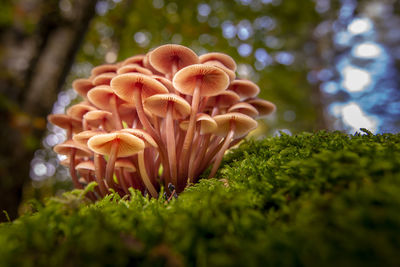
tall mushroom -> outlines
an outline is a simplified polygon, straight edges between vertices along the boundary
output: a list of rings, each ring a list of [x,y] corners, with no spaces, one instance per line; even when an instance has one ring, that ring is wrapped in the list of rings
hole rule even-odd
[[[180,158],[182,165],[180,169],[180,175],[184,175],[187,174],[188,160],[187,155],[190,148],[195,130],[196,115],[198,111],[199,103],[202,97],[207,97],[216,95],[225,90],[229,84],[229,76],[219,68],[212,66],[197,64],[194,65],[191,65],[182,69],[176,73],[173,79],[173,85],[180,93],[193,96],[191,106],[191,111],[188,129],[184,141]]]
[[[116,159],[119,157],[126,157],[131,156],[144,149],[145,145],[143,141],[139,138],[127,133],[117,131],[110,133],[105,134],[101,134],[91,137],[88,141],[88,145],[91,150],[102,155],[107,155],[109,156],[106,168],[105,178],[107,183],[109,186],[113,184],[113,175],[115,164]]]
[[[178,185],[177,174],[176,149],[174,120],[182,119],[186,117],[190,114],[191,108],[187,101],[181,97],[174,94],[158,94],[150,97],[145,100],[144,104],[145,108],[157,116],[165,118],[166,122],[166,138],[168,158],[169,163],[172,182],[176,187]]]
[[[143,182],[152,197],[157,198],[158,196],[157,190],[155,188],[152,182],[152,179],[150,178],[146,169],[145,162],[145,150],[152,147],[157,149],[157,145],[153,138],[148,134],[144,131],[139,129],[128,129],[130,128],[121,130],[121,132],[125,132],[133,135],[138,138],[139,138],[143,141],[145,145],[145,149],[141,151],[138,152],[139,171],[142,177]]]
[[[209,177],[213,177],[221,164],[222,158],[229,145],[233,139],[239,138],[245,135],[257,127],[257,122],[249,116],[239,113],[233,112],[215,116],[214,119],[217,123],[218,127],[214,132],[214,134],[224,137],[223,145],[220,150],[215,157],[212,169],[210,173]]]

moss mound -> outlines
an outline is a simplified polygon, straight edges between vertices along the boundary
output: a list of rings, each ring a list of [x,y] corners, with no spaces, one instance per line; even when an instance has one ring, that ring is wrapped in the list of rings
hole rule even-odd
[[[295,136],[284,135],[259,141],[248,141],[227,155],[216,179],[203,180],[169,203],[165,199],[149,200],[133,191],[131,200],[122,200],[112,196],[93,204],[87,203],[82,196],[83,192],[75,191],[50,200],[46,205],[31,204],[37,211],[23,216],[13,222],[0,225],[0,262],[2,266],[124,266],[128,265],[147,266],[400,266],[400,140],[400,134],[373,135],[365,130],[367,134],[350,136],[337,132],[306,133]]]

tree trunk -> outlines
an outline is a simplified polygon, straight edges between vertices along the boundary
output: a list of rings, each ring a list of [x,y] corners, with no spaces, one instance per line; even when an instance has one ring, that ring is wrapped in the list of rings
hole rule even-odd
[[[1,140],[0,171],[0,211],[5,210],[12,219],[17,217],[24,183],[29,181],[30,161],[35,150],[39,148],[41,139],[46,129],[46,117],[51,111],[52,107],[69,71],[76,53],[84,37],[89,24],[95,13],[96,0],[77,1],[72,1],[69,9],[59,10],[58,1],[46,3],[39,7],[40,20],[36,31],[31,34],[24,33],[16,26],[0,32],[1,50],[4,56],[1,60],[0,85],[0,125],[1,129],[0,136]],[[6,220],[6,216],[0,215],[0,221]]]

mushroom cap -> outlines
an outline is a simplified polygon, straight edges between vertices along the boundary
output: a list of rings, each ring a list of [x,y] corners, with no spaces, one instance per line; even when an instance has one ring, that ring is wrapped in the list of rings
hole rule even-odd
[[[237,112],[242,113],[249,116],[253,118],[258,116],[259,113],[258,113],[257,109],[250,104],[249,104],[245,102],[240,102],[235,104],[228,109],[228,112]]]
[[[199,59],[195,52],[194,53],[191,49],[181,45],[173,44],[167,44],[158,47],[149,53],[149,61],[152,66],[158,71],[164,74],[172,73],[172,65],[176,64],[178,70],[190,65],[199,63]]]
[[[90,111],[97,110],[95,107],[85,104],[80,103],[69,107],[66,112],[66,113],[73,118],[81,120],[86,113]]]
[[[114,72],[115,73],[117,71],[118,67],[116,64],[104,64],[95,67],[91,70],[91,74],[93,77],[105,73],[110,73]]]
[[[162,76],[156,75],[152,75],[152,78],[158,81],[164,85],[168,90],[171,93],[175,93],[175,88],[173,86],[172,82],[168,79]]]
[[[94,77],[93,78],[92,82],[95,86],[104,85],[110,85],[111,79],[115,77],[117,74],[114,72],[107,72],[98,75]]]
[[[255,98],[245,101],[255,107],[259,113],[259,117],[268,115],[275,111],[276,110],[276,106],[272,102],[262,99],[258,98]]]
[[[235,91],[240,97],[242,99],[250,98],[254,97],[258,95],[260,91],[260,88],[256,84],[251,81],[247,80],[235,80],[233,81],[232,81],[228,89],[229,90]]]
[[[68,140],[63,143],[57,145],[52,149],[58,154],[65,155],[69,156],[73,149],[77,150],[76,151],[76,156],[81,157],[88,157],[92,155],[92,153],[89,149],[84,146],[79,144],[76,142],[72,140]]]
[[[106,155],[110,155],[113,142],[120,142],[116,153],[118,157],[125,157],[133,155],[140,151],[144,149],[145,145],[143,141],[139,138],[133,135],[123,132],[117,131],[111,133],[101,134],[91,137],[88,141],[88,145],[91,150],[99,154]]]
[[[118,96],[112,89],[109,85],[99,85],[101,86],[97,86],[90,91],[89,92],[87,96],[90,102],[94,104],[98,108],[110,111],[112,111],[112,108],[110,104],[110,100],[113,95],[117,96],[116,97],[117,105],[118,106],[126,102],[120,98]]]
[[[89,161],[85,161],[81,162],[75,166],[75,169],[79,171],[90,172],[94,172],[95,170],[95,165],[93,161],[91,160],[87,160]]]
[[[82,131],[82,122],[80,119],[72,118],[71,116],[64,114],[49,114],[47,118],[51,123],[59,127],[64,129],[68,129],[71,125],[73,133]]]
[[[128,64],[123,66],[118,69],[117,74],[132,73],[139,73],[147,75],[151,75],[153,74],[150,70],[143,67],[137,64]]]
[[[217,123],[216,122],[212,117],[207,114],[203,113],[200,113],[196,114],[196,123],[199,124],[200,124],[200,134],[204,135],[205,134],[211,133],[215,131],[217,127]],[[184,120],[186,121],[182,121],[179,126],[180,126],[181,129],[187,131],[189,124],[189,120]]]
[[[60,164],[65,167],[69,167],[70,165],[70,159],[68,156],[67,158],[60,161]],[[75,166],[81,162],[83,161],[83,159],[78,157],[79,158],[75,158]]]
[[[196,64],[185,67],[176,73],[173,79],[173,84],[176,90],[183,94],[188,95],[193,95],[194,91],[199,79],[202,81],[199,83],[200,91],[202,96],[213,96],[218,94],[223,91],[228,87],[229,83],[229,78],[227,74],[221,69],[217,67],[208,65],[200,64]]]
[[[131,172],[136,172],[136,168],[134,164],[133,164],[131,160],[124,158],[120,158],[115,161],[115,167],[118,168],[123,168]]]
[[[166,117],[169,103],[172,104],[172,116],[174,120],[186,118],[191,112],[191,107],[189,103],[183,98],[175,94],[157,94],[145,99],[144,104],[145,109],[146,109],[157,116],[162,117]]]
[[[84,146],[87,146],[87,143],[90,138],[96,135],[104,133],[104,131],[98,130],[86,130],[88,131],[83,131],[73,136],[72,139],[77,143]]]
[[[125,132],[133,135],[139,138],[145,142],[146,146],[147,147],[151,146],[157,148],[158,146],[154,139],[145,131],[141,129],[138,129],[126,128],[119,131],[121,132]]]
[[[237,103],[240,99],[239,95],[232,91],[225,90],[227,91],[223,91],[217,95],[214,96],[209,98],[206,106],[211,107],[209,106],[213,107],[217,105],[221,108],[227,108]]]
[[[168,93],[168,89],[164,85],[152,78],[143,74],[135,73],[128,73],[119,75],[112,79],[111,86],[116,94],[122,99],[130,103],[134,102],[133,97],[133,91],[140,89],[142,90],[142,100],[155,94],[159,94]]]
[[[105,128],[107,128],[103,130],[112,131],[110,130],[114,128],[114,125],[113,116],[111,112],[104,110],[96,110],[86,113],[83,117],[87,122],[90,126],[95,127],[97,128],[101,126],[104,121]]]
[[[235,124],[233,139],[239,138],[244,136],[257,127],[257,122],[250,117],[241,113],[233,112],[231,113],[227,113],[222,115],[218,115],[213,117],[217,123],[218,127],[213,133],[216,135],[224,137],[227,135],[231,128],[231,123]]]
[[[81,96],[85,98],[86,98],[87,94],[94,86],[91,80],[89,79],[77,79],[73,81],[72,86],[77,93]]]
[[[211,61],[216,61],[220,62],[224,66],[234,72],[236,71],[237,66],[233,58],[226,54],[217,52],[213,52],[211,53],[207,53],[200,56],[199,55],[199,59],[200,63],[205,63]]]
[[[140,55],[136,55],[128,58],[126,59],[122,62],[122,66],[128,65],[131,64],[137,64],[141,66],[143,66],[143,61],[145,57],[145,55],[141,54]]]

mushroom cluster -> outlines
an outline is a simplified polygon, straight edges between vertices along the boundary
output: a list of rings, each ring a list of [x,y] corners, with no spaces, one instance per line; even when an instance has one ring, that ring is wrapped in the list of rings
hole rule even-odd
[[[112,189],[122,195],[129,194],[128,188],[132,187],[157,198],[162,184],[169,194],[179,193],[188,185],[197,182],[201,173],[212,164],[212,168],[209,177],[214,177],[226,150],[240,141],[257,126],[255,118],[269,114],[275,110],[275,105],[268,101],[257,98],[260,88],[250,80],[236,79],[236,62],[229,56],[222,53],[208,53],[200,56],[185,46],[168,44],[159,47],[144,55],[137,55],[115,64],[105,64],[93,68],[89,78],[74,80],[73,87],[84,101],[70,107],[65,114],[52,114],[47,118],[51,123],[65,129],[67,133],[67,141],[54,147],[54,152],[68,156],[62,163],[68,167],[75,187],[81,189],[94,180],[98,185],[90,196],[95,199],[105,196]]]

